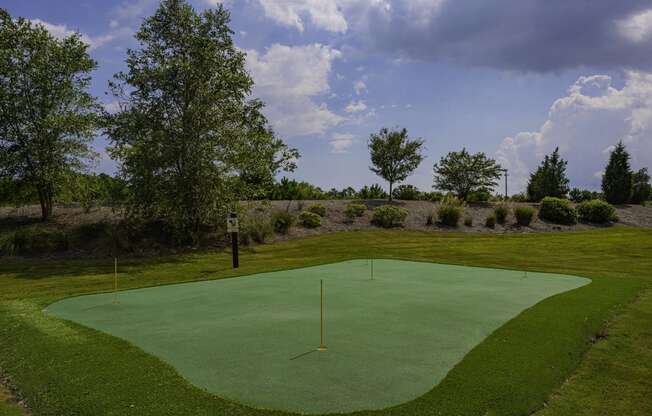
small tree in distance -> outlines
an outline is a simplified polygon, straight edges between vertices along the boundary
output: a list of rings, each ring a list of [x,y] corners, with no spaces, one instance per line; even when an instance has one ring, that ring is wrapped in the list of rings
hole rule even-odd
[[[567,162],[559,156],[559,148],[556,148],[552,154],[546,156],[535,172],[531,174],[527,188],[528,201],[538,202],[547,196],[559,198],[565,198],[569,191],[569,181],[566,175],[566,170]]]
[[[493,159],[488,158],[484,153],[480,152],[475,154],[471,154],[464,148],[459,152],[450,152],[437,163],[433,166],[434,174],[434,183],[433,188],[440,190],[453,192],[461,199],[466,200],[471,192],[486,191],[490,191],[497,185],[502,173],[501,166]]]
[[[630,201],[633,204],[640,204],[648,200],[652,197],[652,187],[650,184],[650,176],[647,168],[643,168],[636,172],[632,176],[632,193]]]
[[[632,191],[632,173],[629,162],[630,156],[621,140],[612,152],[602,180],[602,188],[606,201],[612,204],[623,204],[629,202]]]
[[[370,151],[372,164],[370,168],[373,172],[380,176],[389,182],[389,199],[391,202],[394,183],[405,180],[419,165],[423,159],[421,152],[424,141],[421,139],[410,140],[406,128],[393,130],[382,128],[378,134],[371,134],[368,146]]]

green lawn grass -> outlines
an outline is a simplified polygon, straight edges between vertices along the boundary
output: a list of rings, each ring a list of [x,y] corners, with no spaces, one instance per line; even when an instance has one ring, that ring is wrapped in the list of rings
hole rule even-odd
[[[621,355],[622,365],[613,367],[601,365],[599,356],[594,365],[587,364],[598,347],[593,348],[584,363],[582,359],[592,345],[592,339],[604,329],[606,322],[618,316],[636,329],[651,325],[649,314],[636,314],[634,299],[652,284],[652,231],[619,227],[588,232],[509,235],[482,235],[397,231],[371,231],[331,234],[254,248],[243,253],[241,270],[231,271],[229,253],[201,253],[171,257],[121,262],[121,287],[129,288],[224,277],[327,263],[354,258],[378,257],[552,272],[590,277],[594,283],[577,290],[549,298],[510,321],[475,348],[435,387],[419,399],[390,409],[367,413],[381,415],[525,415],[542,408],[543,404],[578,368],[587,375],[572,378],[552,400],[577,402],[569,388],[585,389],[601,377],[608,381],[611,375],[633,384],[626,399],[618,405],[619,414],[638,414],[633,411],[651,403],[652,397],[637,382],[641,376],[652,378],[651,370],[638,361],[640,351]],[[166,364],[124,341],[41,313],[44,306],[66,296],[110,290],[112,286],[112,260],[98,261],[4,261],[0,266],[0,368],[11,377],[36,414],[97,415],[125,414],[152,415],[266,415],[283,413],[255,410],[217,398],[189,384]],[[599,342],[600,348],[618,348],[613,343],[637,341],[613,336]],[[560,403],[558,412],[552,405],[547,415],[566,414]],[[607,407],[611,403],[596,394],[594,398]]]

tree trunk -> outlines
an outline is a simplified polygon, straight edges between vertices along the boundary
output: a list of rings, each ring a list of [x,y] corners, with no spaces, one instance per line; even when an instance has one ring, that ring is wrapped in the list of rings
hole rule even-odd
[[[392,181],[389,181],[389,202],[393,201],[392,200],[393,181],[392,183]]]
[[[38,191],[39,201],[41,209],[41,220],[44,222],[48,220],[48,214],[45,200],[45,196],[43,191],[39,186],[37,190]]]
[[[53,210],[53,197],[52,193],[47,189],[42,188],[44,187],[39,186],[37,190],[38,191],[39,201],[42,215],[40,219],[44,222],[48,221],[51,217]]]

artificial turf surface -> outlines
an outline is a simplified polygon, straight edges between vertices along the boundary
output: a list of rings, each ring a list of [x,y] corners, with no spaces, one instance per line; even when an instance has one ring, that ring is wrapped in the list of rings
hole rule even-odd
[[[464,415],[528,415],[547,406],[544,416],[607,415],[645,415],[652,406],[652,316],[649,312],[652,303],[632,302],[652,287],[652,230],[618,227],[584,232],[496,235],[400,231],[372,231],[328,234],[243,250],[240,270],[231,270],[229,252],[210,252],[141,259],[122,259],[120,284],[124,289],[259,273],[381,255],[388,258],[569,274],[590,278],[593,282],[578,289],[547,298],[507,322],[469,352],[437,386],[413,401],[383,410],[355,413],[367,416]],[[1,260],[0,265],[0,378],[7,377],[35,415],[201,415],[280,416],[288,413],[256,409],[224,400],[190,384],[174,368],[129,342],[43,313],[43,307],[65,297],[111,290],[113,259],[57,260]]]
[[[350,261],[224,280],[173,285],[120,292],[116,302],[113,293],[67,298],[48,307],[49,313],[125,339],[169,363],[190,381],[216,395],[255,407],[307,413],[330,413],[385,408],[415,399],[432,389],[468,352],[496,329],[527,308],[550,296],[586,285],[589,279],[564,275],[377,259]],[[315,352],[320,340],[320,279],[325,283],[327,352]]]

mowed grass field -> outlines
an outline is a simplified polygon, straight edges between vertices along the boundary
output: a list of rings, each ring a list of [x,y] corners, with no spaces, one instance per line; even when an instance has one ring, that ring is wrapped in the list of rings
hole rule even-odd
[[[133,259],[120,262],[122,289],[228,277],[371,257],[560,273],[592,278],[589,285],[544,300],[505,324],[467,354],[437,386],[416,400],[383,410],[356,413],[360,415],[525,415],[539,412],[543,415],[652,415],[652,230],[617,227],[586,232],[509,235],[481,235],[403,231],[369,231],[330,234],[257,247],[243,252],[239,271],[230,269],[230,253],[196,253],[163,258]],[[70,296],[111,290],[112,284],[112,259],[76,261],[30,260],[15,261],[3,259],[0,265],[0,371],[18,389],[36,415],[280,415],[284,413],[253,409],[215,397],[188,383],[168,365],[123,340],[44,314],[41,310],[51,302]]]

